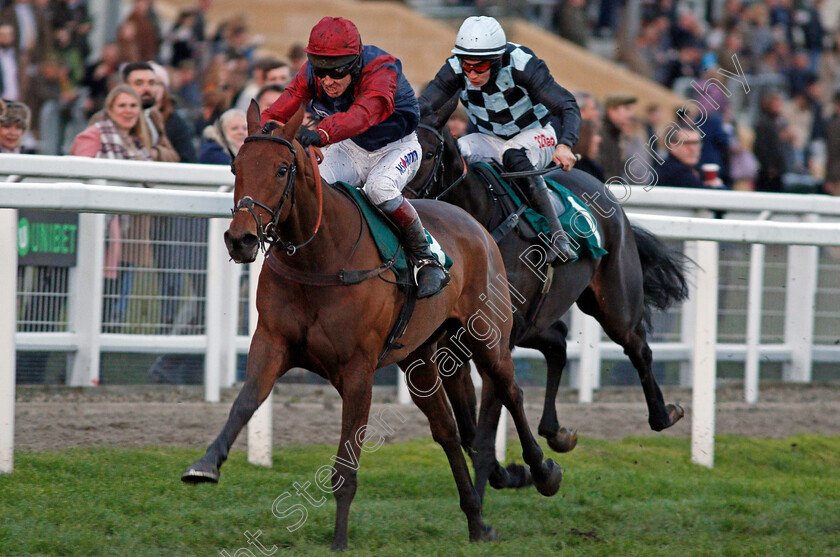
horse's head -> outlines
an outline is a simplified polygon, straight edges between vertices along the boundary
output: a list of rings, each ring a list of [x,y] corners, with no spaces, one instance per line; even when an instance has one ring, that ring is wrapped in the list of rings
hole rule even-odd
[[[232,259],[240,264],[254,261],[259,245],[277,240],[277,229],[289,216],[295,201],[295,185],[298,168],[302,174],[305,160],[302,155],[302,149],[294,139],[300,127],[303,115],[302,107],[285,126],[272,122],[261,128],[259,107],[253,100],[247,112],[248,136],[231,165],[235,176],[233,220],[224,235],[226,246]]]
[[[420,168],[415,176],[407,185],[404,190],[407,197],[424,198],[433,198],[439,195],[463,172],[456,140],[452,136],[446,124],[451,114],[457,106],[458,96],[456,95],[437,112],[433,112],[428,106],[421,103],[421,119],[417,131],[417,136],[422,148],[423,155]]]

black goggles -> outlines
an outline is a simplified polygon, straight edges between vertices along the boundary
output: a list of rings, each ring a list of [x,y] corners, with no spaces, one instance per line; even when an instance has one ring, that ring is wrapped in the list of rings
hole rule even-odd
[[[333,79],[341,79],[351,73],[358,62],[358,57],[347,64],[332,68],[325,68],[314,66],[312,68],[314,75],[318,78],[322,78],[329,77]]]

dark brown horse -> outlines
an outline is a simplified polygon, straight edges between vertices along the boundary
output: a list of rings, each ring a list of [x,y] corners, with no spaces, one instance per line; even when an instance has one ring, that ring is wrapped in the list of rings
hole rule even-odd
[[[670,427],[684,416],[683,408],[673,404],[666,405],[651,369],[652,354],[646,339],[646,325],[654,308],[665,309],[675,302],[685,299],[688,293],[684,271],[685,259],[681,254],[670,251],[652,234],[630,224],[620,205],[607,195],[603,184],[589,175],[576,170],[566,172],[558,170],[547,175],[568,188],[581,199],[591,200],[598,208],[591,211],[608,254],[598,259],[587,257],[556,267],[550,289],[545,296],[540,296],[544,283],[521,256],[532,244],[513,230],[499,241],[510,287],[518,293],[512,338],[516,345],[536,349],[545,355],[547,363],[547,385],[542,418],[538,430],[555,451],[564,452],[572,450],[577,442],[576,432],[559,425],[556,412],[555,399],[566,360],[566,326],[558,319],[575,303],[586,313],[596,318],[611,340],[622,346],[638,373],[647,402],[650,428],[657,431]],[[445,123],[455,104],[451,103],[437,114],[424,114],[417,133],[424,152],[421,169],[405,190],[419,196],[444,200],[463,208],[492,232],[508,216],[501,211],[501,192],[492,190],[483,179],[467,168]],[[475,433],[475,411],[469,407],[474,393],[468,373],[460,373],[446,379],[445,386],[453,405],[465,447]],[[482,405],[489,404],[484,422],[494,428],[501,408],[490,391],[484,391]],[[473,446],[485,455],[492,454],[492,436],[479,425],[479,438]],[[517,485],[516,479],[499,477],[505,473],[497,466],[491,482],[494,486]],[[484,477],[477,472],[481,466],[477,463],[476,487],[482,494]]]
[[[316,178],[312,164],[295,138],[302,119],[302,109],[285,126],[271,125],[261,129],[258,106],[253,101],[248,111],[248,138],[235,159],[234,217],[224,237],[230,256],[237,262],[252,262],[264,240],[272,242],[268,256],[280,264],[280,272],[265,264],[260,274],[257,296],[258,323],[249,352],[246,379],[222,431],[204,455],[185,472],[181,479],[190,483],[219,481],[219,469],[238,433],[269,394],[276,380],[293,367],[303,367],[329,379],[343,400],[341,437],[331,481],[337,504],[333,549],[346,548],[349,508],[357,487],[356,465],[364,447],[374,373],[380,353],[407,297],[392,281],[379,279],[383,264],[368,228],[357,208],[345,194]],[[477,366],[493,380],[496,395],[512,413],[523,446],[523,456],[541,493],[552,496],[559,488],[562,472],[554,462],[546,459],[528,428],[521,393],[514,381],[508,341],[512,322],[509,306],[498,314],[486,310],[482,298],[504,268],[497,247],[487,232],[461,209],[438,201],[417,201],[416,207],[425,225],[454,261],[451,283],[437,296],[418,301],[409,325],[401,339],[402,347],[392,350],[379,365],[402,362],[404,369],[411,369],[412,398],[428,418],[434,439],[445,449],[459,492],[461,508],[467,516],[470,541],[495,539],[495,531],[483,523],[480,500],[471,481],[454,418],[442,390],[434,353],[436,339],[454,330],[465,329],[458,338],[472,354]],[[371,269],[370,279],[346,285],[352,270]],[[479,328],[474,321],[478,314],[485,320]],[[492,343],[484,333],[496,331]],[[508,296],[505,284],[501,285],[502,297]]]

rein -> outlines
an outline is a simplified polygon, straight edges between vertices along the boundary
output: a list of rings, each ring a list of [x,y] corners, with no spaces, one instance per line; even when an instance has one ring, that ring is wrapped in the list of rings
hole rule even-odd
[[[338,272],[330,274],[313,273],[296,269],[283,263],[270,248],[276,245],[284,250],[289,257],[312,241],[319,231],[323,214],[323,193],[318,158],[324,159],[319,149],[309,148],[309,156],[314,174],[318,214],[312,235],[304,242],[296,245],[281,239],[277,231],[280,216],[287,200],[291,199],[291,208],[295,203],[295,181],[297,169],[294,159],[296,151],[292,143],[283,138],[270,135],[264,127],[263,133],[248,136],[244,142],[263,140],[279,143],[290,150],[294,160],[289,166],[285,190],[277,208],[273,210],[264,204],[248,196],[242,197],[232,210],[232,215],[239,211],[249,211],[257,224],[257,233],[262,250],[267,252],[266,264],[276,273],[300,284],[312,286],[347,286],[356,284],[381,275],[395,264],[402,248],[396,251],[392,258],[375,268],[366,270],[345,270],[344,268],[353,257],[362,240],[364,228],[364,218],[360,208],[354,204],[359,214],[360,224],[358,236],[351,252]],[[270,220],[264,227],[260,217],[254,209],[255,205],[270,214]],[[281,167],[278,171],[278,177],[283,175],[279,171],[286,167]],[[269,250],[265,248],[265,242],[269,242]]]
[[[552,163],[547,168],[525,171],[507,172],[503,172],[498,175],[502,178],[510,178],[527,177],[543,175],[559,168]],[[575,154],[576,163],[580,161],[582,157],[580,154]]]
[[[424,124],[420,124],[417,126],[432,133],[438,141],[438,145],[435,150],[433,167],[429,177],[420,189],[416,191],[406,186],[405,189],[407,189],[418,198],[426,198],[430,191],[433,185],[437,183],[443,175],[445,170],[445,165],[443,161],[443,156],[445,148],[445,140],[442,134],[437,130],[431,126]],[[437,195],[432,199],[439,200],[463,180],[467,177],[467,166],[465,161],[459,153],[461,159],[463,171],[460,177],[454,181],[451,185],[443,190],[440,194]]]

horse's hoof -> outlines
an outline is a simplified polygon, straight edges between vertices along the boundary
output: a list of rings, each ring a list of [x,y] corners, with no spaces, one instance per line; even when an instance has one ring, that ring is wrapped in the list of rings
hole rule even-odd
[[[667,423],[661,423],[648,420],[652,430],[659,432],[672,426],[682,418],[683,418],[685,413],[683,408],[677,404],[668,404],[665,408],[668,415],[668,419]]]
[[[331,547],[331,552],[343,552],[348,549],[347,548],[347,544],[345,543],[343,544],[333,543]]]
[[[198,461],[192,465],[182,474],[181,479],[184,482],[189,484],[208,483],[218,483],[220,475],[219,469],[214,465],[210,465],[200,461]]]
[[[499,540],[498,536],[494,528],[488,525],[484,525],[479,533],[476,535],[470,534],[470,542],[498,542]]]
[[[532,485],[534,482],[529,468],[525,466],[514,463],[510,463],[506,469],[508,476],[508,483],[507,487],[516,489],[526,487]]]
[[[557,431],[555,435],[546,438],[551,449],[559,453],[566,453],[572,451],[576,446],[578,438],[577,437],[577,430],[572,431],[564,427]]]
[[[676,404],[670,404],[666,406],[671,421],[671,425],[673,425],[678,421],[684,417],[685,413],[684,409],[680,405]]]
[[[541,466],[539,475],[534,474],[532,469],[531,474],[534,480],[534,484],[538,492],[542,495],[547,497],[555,495],[560,487],[562,480],[562,467],[549,458],[544,461]]]

